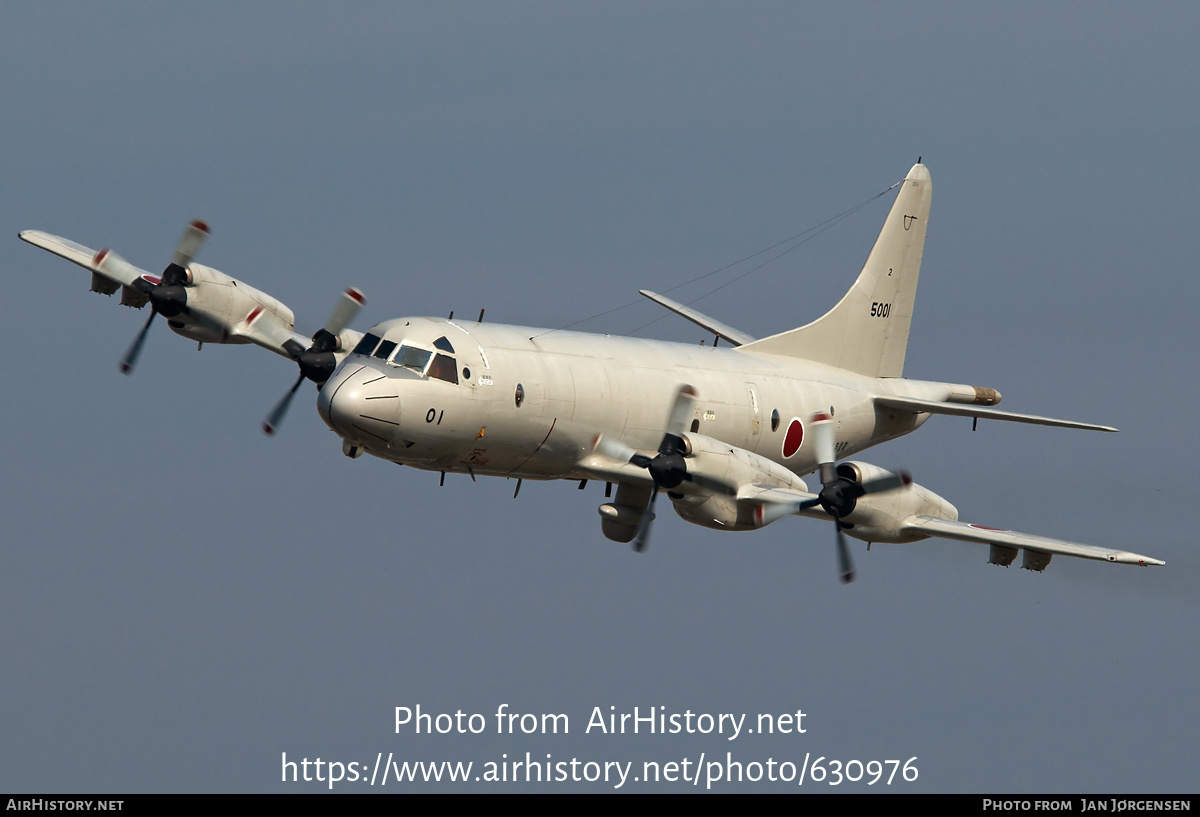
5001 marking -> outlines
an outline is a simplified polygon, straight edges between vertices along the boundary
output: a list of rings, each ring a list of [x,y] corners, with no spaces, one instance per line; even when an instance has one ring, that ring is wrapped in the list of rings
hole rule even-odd
[[[885,318],[889,317],[891,304],[887,303],[873,302],[871,308],[871,316]]]

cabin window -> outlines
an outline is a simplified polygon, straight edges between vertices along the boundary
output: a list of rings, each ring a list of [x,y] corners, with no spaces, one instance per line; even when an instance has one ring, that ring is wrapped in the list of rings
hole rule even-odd
[[[429,376],[435,378],[454,384],[458,384],[457,368],[455,359],[445,354],[435,354],[428,371]]]
[[[397,345],[394,341],[384,340],[379,346],[373,355],[374,357],[385,361]]]
[[[356,354],[370,355],[380,341],[380,337],[367,333],[362,338],[352,352]]]
[[[522,384],[518,383],[515,389],[515,405],[519,408],[523,403],[525,396],[525,392]]]
[[[778,429],[780,422],[780,415],[777,409],[773,409],[771,416],[771,431],[774,432]]]

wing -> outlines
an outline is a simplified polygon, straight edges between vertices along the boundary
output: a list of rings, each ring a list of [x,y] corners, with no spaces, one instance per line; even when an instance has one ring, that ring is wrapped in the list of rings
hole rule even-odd
[[[983,526],[925,515],[914,515],[905,520],[902,529],[927,535],[991,545],[992,550],[990,562],[1007,566],[1015,557],[1018,549],[1026,550],[1023,567],[1040,571],[1049,563],[1051,556],[1056,554],[1116,563],[1147,566],[1152,565],[1165,565],[1165,561],[1135,553]]]
[[[144,278],[155,283],[157,278],[149,278],[149,273],[130,264],[114,254],[94,250],[63,237],[36,230],[24,230],[17,235],[20,239],[91,271],[92,275],[91,290],[110,296],[119,287],[123,287],[121,303],[140,309],[148,300],[141,290],[142,284],[138,282]]]
[[[293,311],[274,297],[213,268],[192,262],[210,234],[207,223],[196,219],[187,225],[170,261],[159,278],[151,275],[107,249],[97,251],[62,237],[37,230],[21,231],[18,238],[91,271],[91,290],[110,296],[120,287],[122,304],[139,308],[151,303],[151,314],[121,360],[120,371],[130,374],[156,316],[163,315],[173,332],[202,344],[255,344],[299,365],[299,377],[263,422],[263,430],[270,436],[279,426],[293,397],[306,377],[321,387],[363,335],[347,327],[366,301],[357,288],[346,289],[323,328],[310,338],[295,332]]]
[[[1166,565],[1163,560],[1120,549],[1096,546],[969,523],[930,514],[930,510],[944,506],[949,513],[954,513],[953,507],[921,485],[911,484],[906,489],[862,496],[857,501],[853,512],[844,518],[847,535],[867,541],[908,542],[932,536],[991,545],[990,562],[1007,566],[1012,563],[1019,551],[1024,550],[1023,567],[1038,571],[1044,570],[1054,554],[1131,565]],[[796,488],[755,483],[741,486],[737,495],[738,502],[754,503],[754,520],[759,526],[789,515],[829,518],[814,494]],[[878,469],[864,472],[870,466],[856,462],[854,479],[879,479]]]
[[[653,482],[647,470],[627,462],[618,460],[604,454],[593,452],[579,460],[577,464],[577,469],[591,479],[601,480],[614,483],[623,483],[652,488]]]
[[[793,488],[777,486],[763,483],[754,483],[741,486],[738,491],[737,500],[772,505],[802,505],[809,507],[816,504],[817,495]]]
[[[197,279],[188,285],[191,292],[189,300],[197,304],[178,319],[197,324],[195,330],[185,327],[179,334],[212,343],[252,343],[291,360],[296,358],[287,348],[308,349],[311,339],[294,331],[291,311],[283,304],[250,286],[219,272],[197,266],[193,269]],[[147,291],[160,283],[160,278],[130,263],[115,253],[107,250],[98,251],[63,237],[38,230],[26,230],[19,233],[20,239],[89,270],[92,274],[91,290],[110,296],[120,287],[122,304],[140,309],[148,302]],[[222,308],[217,311],[206,309],[204,303],[208,286],[222,287],[214,292],[230,292],[230,282],[237,284],[237,298],[221,299]],[[344,348],[351,348],[361,337],[360,333],[346,329],[342,341]],[[190,247],[189,257],[199,247]]]
[[[18,235],[21,240],[48,251],[94,272],[99,272],[99,268],[94,263],[97,251],[65,238],[37,230],[20,231]],[[117,284],[132,285],[132,280],[118,280]]]
[[[1009,566],[1023,549],[1022,567],[1042,572],[1055,554],[1121,564],[1149,566],[1166,564],[1163,560],[1119,549],[1100,547],[957,521],[951,517],[958,514],[950,503],[909,479],[899,488],[860,493],[849,514],[839,517],[839,541],[842,534],[870,542],[910,543],[932,536],[991,545],[989,563]],[[688,472],[696,472],[691,483],[681,483],[673,490],[718,498],[724,494],[733,505],[719,526],[729,529],[765,526],[786,516],[797,515],[830,519],[817,494],[811,493],[799,478],[757,455],[693,434],[687,434],[693,452],[686,460]],[[592,452],[578,462],[583,474],[612,482],[655,487],[645,468],[630,461],[639,458],[649,463],[652,457],[597,437]],[[847,463],[851,467],[839,474],[839,480],[864,486],[875,484],[891,473],[865,463]],[[779,468],[778,479],[768,483],[763,476]],[[705,520],[721,509],[714,505],[705,512]],[[683,517],[706,525],[699,517],[693,519],[677,505]],[[716,490],[714,486],[729,486],[729,490]]]
[[[750,504],[755,525],[761,527],[789,515],[801,514],[809,516],[826,516],[823,510],[819,508],[817,495],[793,488],[759,483],[740,486],[737,496],[739,502]]]
[[[228,333],[231,338],[241,338],[286,358],[294,359],[293,354],[288,351],[288,342],[296,344],[290,348],[307,348],[310,343],[310,339],[296,332],[280,320],[277,315],[260,307],[255,307],[244,321],[233,326]],[[355,337],[352,342],[356,344],[359,337]]]

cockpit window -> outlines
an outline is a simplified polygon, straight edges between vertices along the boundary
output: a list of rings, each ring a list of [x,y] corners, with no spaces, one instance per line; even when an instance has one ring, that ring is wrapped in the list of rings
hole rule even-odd
[[[396,365],[412,369],[420,373],[424,373],[426,365],[428,364],[433,353],[428,350],[406,344],[402,344],[393,361]]]
[[[380,337],[367,333],[362,338],[352,352],[356,354],[370,355],[380,341]]]
[[[460,382],[455,358],[447,354],[437,353],[427,349],[407,343],[381,339],[377,336],[367,333],[354,349],[354,353],[368,355],[412,370],[419,374],[439,379],[456,385]],[[452,350],[451,344],[444,336],[434,341],[435,348]]]
[[[454,348],[446,337],[442,336],[433,342],[433,347],[452,354],[454,353]]]
[[[441,354],[436,354],[430,367],[428,372],[428,376],[440,379],[453,384],[459,383],[455,359],[447,355]]]

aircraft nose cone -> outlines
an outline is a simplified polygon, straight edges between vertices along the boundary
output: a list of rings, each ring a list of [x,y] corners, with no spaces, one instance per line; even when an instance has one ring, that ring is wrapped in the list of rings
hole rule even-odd
[[[400,420],[400,401],[395,386],[385,373],[367,365],[353,365],[339,370],[326,383],[318,397],[318,412],[329,427],[345,439],[374,447],[390,445]]]

